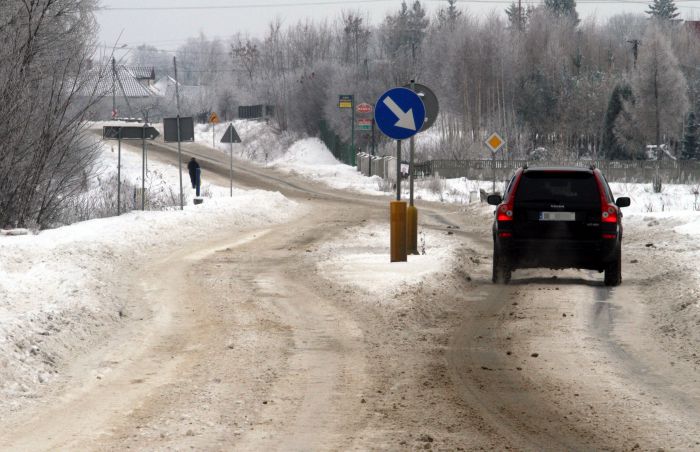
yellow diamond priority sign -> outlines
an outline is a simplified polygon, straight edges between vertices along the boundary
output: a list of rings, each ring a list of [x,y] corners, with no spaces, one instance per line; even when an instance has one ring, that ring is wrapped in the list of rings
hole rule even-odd
[[[505,143],[505,141],[499,134],[494,132],[486,139],[485,143],[488,148],[494,153],[498,151]]]
[[[220,121],[218,115],[214,112],[212,112],[209,118],[209,122],[213,124],[218,124]]]

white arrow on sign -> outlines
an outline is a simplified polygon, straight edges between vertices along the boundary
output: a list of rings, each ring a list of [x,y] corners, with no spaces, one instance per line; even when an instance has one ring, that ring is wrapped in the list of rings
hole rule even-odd
[[[383,102],[399,120],[396,122],[395,126],[398,127],[415,131],[417,130],[412,109],[409,109],[408,112],[404,112],[391,98],[387,96]]]

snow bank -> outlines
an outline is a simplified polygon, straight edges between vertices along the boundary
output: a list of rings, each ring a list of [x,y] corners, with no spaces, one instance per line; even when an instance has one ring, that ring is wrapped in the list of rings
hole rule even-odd
[[[395,299],[389,295],[404,291],[432,276],[451,272],[454,261],[454,253],[461,239],[431,230],[423,231],[419,236],[418,248],[422,255],[410,255],[407,262],[391,263],[389,252],[390,235],[386,225],[374,224],[365,227],[350,229],[335,240],[327,243],[317,251],[322,257],[317,264],[317,271],[329,281],[355,287],[356,289],[372,296],[376,302],[390,302]]]
[[[234,190],[234,196],[229,198],[228,187],[212,187],[213,195],[198,206],[189,205],[183,210],[132,212],[121,216],[87,221],[31,235],[14,236],[0,235],[0,401],[0,408],[7,402],[7,410],[18,406],[21,399],[33,397],[39,385],[50,381],[56,373],[64,356],[72,356],[87,349],[110,328],[122,321],[122,310],[128,297],[124,285],[126,278],[164,250],[169,250],[199,241],[206,241],[214,231],[229,231],[232,236],[241,231],[268,227],[272,224],[287,221],[294,215],[303,214],[295,203],[276,192]],[[140,156],[123,152],[123,176],[134,181],[141,177]],[[175,191],[178,178],[176,168],[153,163],[150,169],[163,171]],[[106,171],[114,171],[116,156],[107,148],[101,162]],[[226,194],[217,198],[216,193]]]
[[[308,166],[309,165],[313,166],[320,165],[337,165],[342,163],[336,160],[324,143],[319,138],[307,138],[298,141],[293,144],[283,156],[276,161],[279,164],[287,164],[291,166],[302,165]]]

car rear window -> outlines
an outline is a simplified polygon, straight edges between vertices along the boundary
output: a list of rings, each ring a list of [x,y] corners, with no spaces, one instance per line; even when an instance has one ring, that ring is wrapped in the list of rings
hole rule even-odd
[[[570,172],[554,171],[538,172],[523,172],[515,198],[516,202],[571,202],[600,203],[600,198],[596,181],[593,174],[584,172]]]

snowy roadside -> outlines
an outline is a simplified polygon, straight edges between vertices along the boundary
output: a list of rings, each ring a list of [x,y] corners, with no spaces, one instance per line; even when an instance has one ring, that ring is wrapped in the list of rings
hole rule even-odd
[[[464,239],[429,229],[421,232],[418,239],[418,249],[421,255],[410,255],[407,262],[389,263],[388,246],[390,240],[388,227],[382,224],[371,224],[344,231],[334,240],[323,245],[317,252],[319,258],[316,264],[318,273],[329,281],[352,287],[378,304],[391,303],[398,294],[414,288],[428,279],[451,272],[456,263],[456,254]]]
[[[37,397],[43,384],[49,382],[56,376],[65,358],[87,351],[124,320],[122,309],[129,295],[124,279],[154,258],[182,246],[206,240],[225,231],[233,237],[240,232],[287,221],[302,213],[296,203],[276,192],[234,190],[234,197],[229,197],[228,188],[212,186],[209,190],[213,196],[198,206],[186,206],[184,210],[133,212],[117,217],[92,220],[42,232],[36,235],[0,236],[0,393],[9,410],[20,406],[22,399]],[[136,182],[140,177],[140,156],[123,151],[123,172],[126,178]],[[174,186],[177,175],[176,168],[154,163],[149,169],[162,172],[166,181]],[[102,158],[102,163],[110,172],[116,158],[107,148]]]

